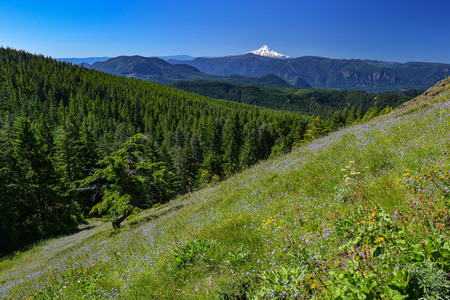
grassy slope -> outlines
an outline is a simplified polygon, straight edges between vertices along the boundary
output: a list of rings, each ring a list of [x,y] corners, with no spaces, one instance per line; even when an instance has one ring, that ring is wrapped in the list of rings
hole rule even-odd
[[[389,235],[389,230],[382,226],[374,229],[350,222],[360,206],[374,217],[367,222],[378,221],[382,224],[382,207],[407,237],[407,242],[417,244],[431,236],[449,237],[450,222],[448,197],[444,197],[449,184],[450,158],[447,153],[450,149],[450,80],[446,79],[424,95],[388,115],[368,123],[347,128],[298,148],[288,155],[264,162],[222,183],[179,198],[165,205],[143,212],[127,222],[119,232],[113,232],[109,223],[93,222],[88,228],[73,235],[43,242],[30,250],[0,262],[0,297],[18,298],[35,295],[45,299],[77,299],[87,295],[93,298],[188,298],[214,298],[220,295],[238,295],[246,292],[270,298],[284,291],[297,296],[314,295],[324,298],[343,292],[348,295],[357,283],[339,283],[337,271],[344,269],[351,270],[351,263],[359,263],[356,253],[361,249],[345,249],[339,248],[354,236],[339,235],[345,221],[356,229],[366,231],[373,249],[379,245],[383,258],[374,257],[370,262],[380,286],[394,270],[380,268],[401,256],[390,241],[399,239]],[[208,242],[196,242],[200,252],[184,265],[174,258],[173,250],[178,249],[194,239],[203,239]],[[420,183],[427,173],[440,172],[441,179]],[[295,273],[288,263],[300,256],[296,264],[304,267],[300,273]],[[294,286],[281,282],[282,278],[296,280]],[[406,187],[415,179],[419,191]],[[428,217],[420,208],[420,204],[428,208]],[[384,241],[375,243],[374,239],[384,237]],[[341,286],[335,288],[330,278]],[[420,201],[416,206],[412,201]]]

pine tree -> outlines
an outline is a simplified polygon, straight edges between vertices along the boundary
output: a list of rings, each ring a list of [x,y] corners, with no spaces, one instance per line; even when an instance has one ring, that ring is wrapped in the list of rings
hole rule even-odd
[[[245,133],[245,137],[242,148],[240,156],[240,165],[244,168],[254,165],[258,160],[258,154],[257,135],[257,131],[255,127],[251,125],[247,125],[244,131]]]
[[[56,160],[58,168],[62,178],[62,180],[65,184],[69,184],[75,180],[82,178],[77,178],[76,174],[78,173],[76,169],[78,168],[77,164],[79,145],[80,141],[77,135],[78,132],[73,128],[73,124],[67,119],[65,124],[59,128],[57,135],[56,142]]]
[[[20,195],[20,187],[15,182],[15,175],[12,168],[11,154],[12,148],[10,141],[9,125],[6,123],[0,131],[0,213],[0,240],[2,241],[0,244],[0,253],[6,253],[14,249],[19,239],[21,227],[21,221],[18,217],[20,209],[21,203],[17,201],[16,197]]]
[[[305,134],[305,138],[308,140],[316,139],[317,138],[326,135],[329,131],[329,129],[324,125],[323,124],[319,116],[317,116],[317,117],[313,119],[311,123],[308,126],[307,130]]]
[[[151,160],[151,155],[150,146],[148,142],[148,137],[141,134],[137,134],[124,144],[122,148],[103,159],[99,164],[105,167],[84,180],[81,186],[88,186],[107,181],[102,201],[93,207],[91,211],[91,215],[104,215],[109,217],[115,229],[120,228],[120,225],[123,220],[138,209],[148,208],[153,204],[160,202],[165,202],[172,198],[176,192],[174,189],[175,178],[167,169],[162,162],[155,162]]]
[[[51,157],[47,151],[48,145],[44,144],[43,140],[38,140],[34,131],[28,119],[22,117],[16,122],[15,131],[15,138],[12,151],[13,171],[16,175],[14,183],[20,191],[19,195],[16,199],[21,207],[19,220],[27,227],[23,230],[29,235],[36,235],[40,237],[69,232],[75,228],[78,222],[78,213],[75,207],[64,195],[58,194],[58,181]]]
[[[242,141],[240,124],[239,117],[238,113],[234,113],[232,117],[228,120],[224,130],[223,144],[224,152],[224,170],[226,175],[228,176],[237,172],[240,170],[240,163],[239,159],[240,155],[240,150]]]
[[[267,124],[263,124],[259,127],[258,132],[258,152],[259,156],[257,157],[261,160],[266,159],[270,156],[271,150],[275,142],[275,141],[271,132],[271,126]]]
[[[221,119],[210,118],[210,119],[207,125],[206,135],[205,146],[204,160],[202,164],[202,169],[207,171],[210,177],[216,176],[221,177],[223,176],[223,156],[222,143],[223,123]]]

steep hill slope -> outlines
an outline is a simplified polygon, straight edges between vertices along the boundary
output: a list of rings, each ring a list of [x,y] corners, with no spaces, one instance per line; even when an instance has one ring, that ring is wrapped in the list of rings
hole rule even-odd
[[[252,54],[243,55],[215,58],[198,58],[188,62],[180,62],[173,60],[168,61],[172,63],[186,63],[196,67],[201,71],[209,74],[226,76],[232,74],[238,74],[246,76],[254,76],[258,77],[269,73],[277,75],[292,84],[298,77],[305,80],[314,88],[351,89],[358,89],[373,92],[395,90],[426,89],[450,75],[450,65],[439,63],[389,63],[355,59],[336,59],[308,56],[281,60]]]
[[[293,86],[277,76],[265,73],[258,78],[229,74],[226,76],[217,76],[208,74],[201,72],[196,68],[186,64],[171,64],[162,59],[154,57],[149,58],[140,56],[120,56],[103,61],[96,62],[91,65],[87,64],[83,64],[84,67],[117,75],[147,80],[164,84],[168,84],[177,80],[211,80],[234,83],[249,84],[257,84],[272,87],[284,88]],[[301,88],[310,88],[308,84],[300,79],[295,82],[295,86]]]
[[[444,298],[449,295],[450,219],[449,195],[450,173],[450,80],[446,79],[421,97],[389,115],[376,119],[369,123],[350,127],[300,147],[288,155],[264,162],[221,183],[182,197],[162,206],[148,210],[129,220],[121,231],[112,231],[109,224],[93,222],[74,235],[48,241],[0,262],[0,292],[3,297],[19,298],[34,295],[36,299],[93,297],[97,298],[132,299],[168,298],[173,299],[199,298],[206,299],[221,297],[228,299],[264,298],[331,299],[383,298],[390,299]]]

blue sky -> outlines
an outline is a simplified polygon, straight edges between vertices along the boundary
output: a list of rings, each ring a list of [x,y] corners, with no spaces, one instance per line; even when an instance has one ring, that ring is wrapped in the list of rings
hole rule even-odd
[[[409,1],[399,0],[276,0],[270,1],[236,0],[212,0],[198,1],[194,0],[100,1],[42,1],[0,0],[0,46],[19,49],[54,57],[78,57],[132,55],[155,56],[182,54],[197,56],[221,56],[239,54],[259,48],[264,44],[281,53],[295,57],[309,55],[337,58],[364,58],[403,62],[412,61],[450,62],[450,0]]]

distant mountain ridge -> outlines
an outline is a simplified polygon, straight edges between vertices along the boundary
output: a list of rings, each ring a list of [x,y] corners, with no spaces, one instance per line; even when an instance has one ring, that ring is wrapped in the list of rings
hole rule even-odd
[[[84,67],[126,77],[135,78],[166,84],[179,80],[204,80],[226,82],[238,84],[255,84],[269,87],[284,88],[292,88],[294,86],[282,79],[272,74],[265,74],[257,77],[248,77],[240,75],[232,74],[225,76],[212,75],[201,72],[196,68],[187,64],[171,64],[162,59],[154,57],[150,58],[139,56],[119,56],[103,62],[97,62],[91,65],[87,64],[83,64]],[[300,79],[294,83],[296,88],[310,88],[310,85],[305,81]]]
[[[68,62],[81,65],[92,64],[96,62],[103,62],[112,58],[114,57],[87,57],[85,58],[56,58],[56,60],[61,61]],[[188,55],[174,55],[170,56],[155,56],[161,59],[167,60],[172,59],[181,61],[188,60],[192,60],[196,58]]]
[[[111,57],[87,57],[85,58],[56,58],[56,60],[70,63],[82,65],[80,64],[92,64],[98,61],[105,61],[109,59],[111,59]]]
[[[269,74],[277,76],[289,84],[298,88],[306,88],[310,87],[325,89],[350,90],[356,89],[368,92],[381,92],[385,91],[419,89],[424,90],[450,75],[450,64],[440,63],[414,62],[401,63],[395,62],[388,62],[366,59],[335,59],[312,56],[307,56],[291,58],[272,50],[265,44],[262,48],[240,55],[220,57],[200,57],[196,58],[186,55],[165,56],[161,57],[172,65],[188,65],[195,68],[191,69],[184,67],[172,67],[159,61],[155,57],[142,60],[142,56],[121,56],[113,58],[103,57],[95,57],[83,59],[58,59],[83,65],[88,68],[92,68],[115,74],[168,84],[177,80],[209,80],[243,84],[261,84],[253,80],[248,80],[243,77],[259,78]],[[120,62],[115,68],[108,66],[111,60],[123,59],[125,57],[134,57],[135,59]],[[285,84],[278,80],[281,85],[263,85],[280,88]],[[232,81],[225,77],[233,76]],[[148,65],[153,58],[152,67]],[[92,63],[93,59],[98,62]]]
[[[174,64],[185,63],[195,67],[201,71],[209,74],[225,76],[232,74],[257,77],[267,74],[274,74],[292,84],[299,78],[306,80],[313,88],[327,88],[345,90],[358,89],[370,92],[379,92],[393,90],[426,89],[450,75],[450,64],[417,62],[399,63],[391,63],[372,60],[350,59],[333,59],[322,57],[307,56],[295,58],[277,59],[248,53],[241,55],[213,58],[197,58],[191,61],[182,62],[175,60],[167,60]]]

